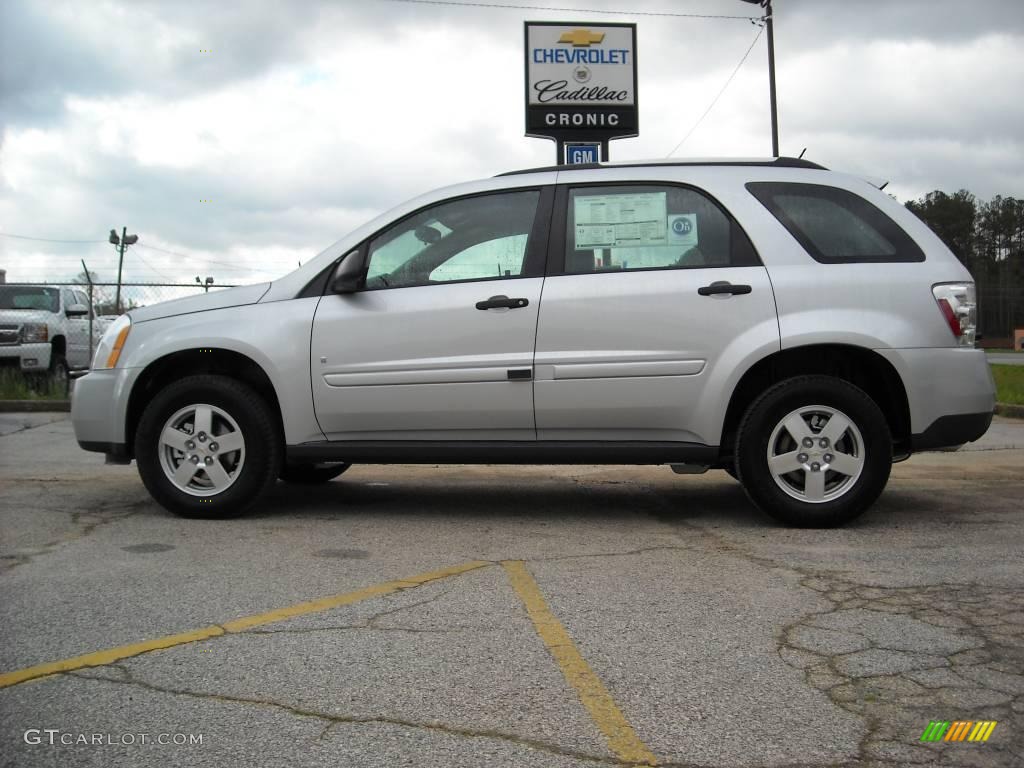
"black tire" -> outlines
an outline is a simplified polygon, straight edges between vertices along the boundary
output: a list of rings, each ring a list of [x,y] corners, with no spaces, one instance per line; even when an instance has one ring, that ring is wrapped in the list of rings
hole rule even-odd
[[[878,497],[887,483],[892,464],[892,439],[886,419],[877,405],[864,391],[841,379],[820,375],[808,375],[787,379],[771,387],[750,406],[741,422],[736,445],[736,466],[738,477],[750,499],[765,513],[788,525],[809,528],[825,528],[841,526],[863,513]],[[774,434],[773,455],[793,454],[797,463],[803,455],[802,469],[776,476],[769,467],[768,452]],[[827,429],[829,411],[845,417],[852,428],[846,428],[833,445],[828,437],[842,428],[843,420],[837,420],[835,429]],[[801,421],[807,430],[799,441],[781,422],[802,409],[793,423],[798,432]],[[839,465],[840,460],[849,472],[838,472],[827,467]],[[833,452],[822,446],[819,438],[825,439]],[[809,438],[812,447],[803,446]]]
[[[311,464],[302,464],[298,465],[286,465],[282,467],[279,479],[284,482],[293,484],[312,485],[326,483],[341,475],[350,468],[351,464],[327,464],[323,465]]]
[[[53,392],[64,395],[68,391],[69,381],[69,368],[65,357],[58,353],[52,353],[49,371],[47,376],[46,385]]]
[[[241,515],[272,486],[279,474],[282,461],[282,440],[275,416],[263,398],[245,384],[225,376],[213,375],[195,375],[176,382],[159,391],[146,407],[137,427],[134,446],[140,476],[153,498],[171,513],[188,518],[229,518]],[[176,453],[159,444],[167,421],[194,406],[210,406],[221,415],[214,414],[213,419],[219,420],[222,431],[217,433],[217,421],[212,421],[211,435],[193,456],[214,449],[217,438],[226,441],[232,430],[223,416],[235,422],[243,450],[209,457],[220,464],[228,480],[223,491],[217,492],[212,477],[199,465],[197,474],[188,481],[191,492],[181,489],[168,475],[165,466],[184,466],[186,450],[181,451],[181,461],[177,461]],[[199,445],[201,436],[196,434],[193,446]],[[192,487],[206,483],[211,487],[205,489]],[[197,417],[192,423],[192,431],[196,433]]]

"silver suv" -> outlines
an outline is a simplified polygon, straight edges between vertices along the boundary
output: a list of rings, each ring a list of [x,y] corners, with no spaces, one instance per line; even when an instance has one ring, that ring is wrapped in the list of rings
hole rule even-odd
[[[121,462],[136,460],[146,488],[165,508],[184,516],[236,516],[279,479],[296,483],[327,482],[355,463],[668,464],[681,473],[723,468],[738,479],[759,508],[790,525],[835,527],[870,507],[887,482],[892,463],[920,451],[975,441],[988,429],[994,405],[994,386],[983,352],[974,348],[975,294],[970,275],[934,234],[901,205],[860,178],[834,173],[807,161],[776,157],[768,160],[614,164],[549,168],[508,174],[428,193],[368,223],[281,280],[131,310],[108,329],[89,373],[76,384],[72,413],[79,445]]]

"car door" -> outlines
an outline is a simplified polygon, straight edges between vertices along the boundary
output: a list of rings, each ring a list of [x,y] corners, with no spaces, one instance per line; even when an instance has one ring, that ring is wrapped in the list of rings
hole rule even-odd
[[[780,347],[774,298],[768,276],[745,232],[713,198],[692,186],[657,184],[560,186],[556,202],[550,261],[539,320],[535,362],[535,403],[539,440],[664,441],[717,445],[730,391],[748,365]]]
[[[533,355],[553,192],[550,187],[502,191],[447,200],[427,207],[384,229],[344,259],[361,259],[366,281],[360,291],[340,295],[329,292],[321,298],[314,317],[310,352],[314,407],[321,428],[329,440],[535,440],[532,387]]]

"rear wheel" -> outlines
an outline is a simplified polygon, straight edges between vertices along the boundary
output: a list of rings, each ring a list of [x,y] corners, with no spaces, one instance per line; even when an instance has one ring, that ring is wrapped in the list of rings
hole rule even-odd
[[[186,517],[225,518],[240,515],[271,486],[278,475],[281,461],[281,441],[273,414],[263,398],[246,385],[224,376],[198,375],[183,379],[161,390],[146,407],[136,431],[135,454],[142,480],[153,497],[170,512]]]
[[[285,483],[312,485],[326,483],[343,474],[351,465],[343,463],[344,464],[308,464],[286,465],[281,469],[280,478]]]
[[[736,451],[738,476],[750,498],[766,513],[787,524],[802,527],[836,527],[862,514],[877,498],[888,481],[892,460],[892,440],[885,417],[872,399],[860,389],[843,380],[827,376],[800,376],[780,382],[764,393],[748,410],[739,429]]]

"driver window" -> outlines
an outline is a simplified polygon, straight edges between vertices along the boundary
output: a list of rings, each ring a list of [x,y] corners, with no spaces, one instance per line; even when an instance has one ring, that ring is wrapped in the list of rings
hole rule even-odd
[[[517,277],[522,274],[528,242],[540,194],[534,190],[484,195],[450,201],[422,211],[400,222],[371,241],[366,285],[368,289],[409,287],[463,281]]]
[[[454,255],[434,270],[429,276],[430,282],[442,282],[462,280],[476,280],[497,277],[509,277],[521,274],[528,236],[523,233],[476,244]]]

